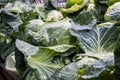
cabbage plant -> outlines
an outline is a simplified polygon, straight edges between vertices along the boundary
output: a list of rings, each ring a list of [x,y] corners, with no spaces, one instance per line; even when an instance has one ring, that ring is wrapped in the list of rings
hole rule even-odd
[[[116,0],[58,0],[16,0],[14,1],[9,1],[9,3],[5,2],[0,3],[0,64],[5,67],[9,71],[13,73],[11,73],[15,78],[15,80],[104,80],[119,80],[119,68],[120,64],[119,60],[120,56],[119,53],[120,48],[119,43],[120,39],[119,36],[120,32],[119,13],[119,8],[120,2]]]
[[[118,2],[114,4],[108,8],[104,16],[104,17],[106,21],[113,20],[119,21],[120,17],[119,12],[120,14],[120,8],[119,10],[120,2]]]

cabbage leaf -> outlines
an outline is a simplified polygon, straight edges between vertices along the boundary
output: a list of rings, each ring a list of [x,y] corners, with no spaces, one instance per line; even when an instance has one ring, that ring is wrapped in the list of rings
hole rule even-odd
[[[107,76],[114,71],[114,57],[113,53],[115,49],[117,43],[117,39],[119,35],[120,30],[118,26],[114,26],[114,23],[108,22],[109,23],[104,23],[100,24],[88,31],[89,30],[81,30],[81,28],[77,29],[73,27],[71,31],[71,34],[77,38],[77,42],[79,47],[80,47],[84,50],[85,54],[80,54],[75,57],[74,62],[73,62],[68,65],[67,65],[57,72],[51,79],[52,80],[62,80],[60,79],[67,80],[81,80],[79,79],[87,80],[91,79],[90,80],[94,79],[99,80],[103,78]],[[109,79],[115,80],[114,77],[109,77]],[[82,27],[81,25],[80,27]],[[106,73],[106,76],[105,75]]]
[[[34,70],[32,71],[34,72],[26,74],[26,76],[25,80],[49,80],[49,79],[56,71],[62,67],[62,65],[60,64],[53,63],[52,61],[55,56],[60,55],[60,53],[66,52],[68,50],[73,47],[76,47],[72,45],[59,45],[50,47],[34,46],[30,44],[23,41],[17,39],[16,42],[16,46],[24,55],[27,62],[27,65]],[[32,74],[34,76],[29,76]]]

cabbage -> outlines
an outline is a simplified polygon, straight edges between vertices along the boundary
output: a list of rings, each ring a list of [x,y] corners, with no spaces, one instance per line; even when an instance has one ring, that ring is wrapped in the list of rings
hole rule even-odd
[[[105,21],[115,20],[116,21],[120,21],[120,2],[118,2],[114,4],[108,8],[104,16]]]
[[[62,19],[63,17],[62,13],[56,10],[53,10],[48,13],[46,21],[58,21]]]

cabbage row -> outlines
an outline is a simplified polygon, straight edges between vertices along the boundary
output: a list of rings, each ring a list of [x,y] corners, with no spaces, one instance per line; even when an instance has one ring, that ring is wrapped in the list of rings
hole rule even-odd
[[[119,61],[120,57],[119,52],[120,46],[119,42],[120,26],[120,1],[118,0],[60,0],[18,0],[14,1],[10,0],[1,0],[0,3],[0,63],[4,65],[7,70],[12,72],[14,75],[18,77],[18,80],[119,80],[119,76],[120,66]],[[115,57],[114,55],[115,52]]]

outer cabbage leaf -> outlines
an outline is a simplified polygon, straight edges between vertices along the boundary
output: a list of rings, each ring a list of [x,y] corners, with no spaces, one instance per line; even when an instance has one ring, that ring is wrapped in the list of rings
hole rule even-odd
[[[15,62],[15,57],[14,52],[12,53],[11,54],[7,56],[5,63],[5,66],[7,70],[18,73],[18,72],[15,66],[16,60]]]
[[[119,35],[120,30],[118,26],[114,26],[114,23],[106,22],[108,23],[103,23],[98,25],[90,30],[84,30],[80,28],[75,28],[73,27],[71,31],[71,34],[77,38],[77,42],[79,47],[80,47],[84,50],[85,54],[80,54],[75,58],[73,63],[71,63],[68,65],[64,67],[54,75],[51,79],[52,80],[62,80],[60,79],[67,80],[90,80],[103,80],[101,79],[107,76],[109,76],[108,78],[111,80],[114,80],[114,77],[110,77],[110,74],[110,73],[114,71],[114,58],[113,53],[117,43],[117,39]],[[81,25],[80,27],[82,27]]]
[[[33,8],[31,5],[32,5],[32,4],[19,1],[15,1],[14,3],[9,3],[4,7],[7,8],[10,12],[21,13],[28,12],[34,9]]]
[[[79,4],[79,5],[84,1],[82,0],[67,0],[67,5],[65,6],[69,7],[70,5],[70,7],[74,5],[75,4]]]
[[[115,62],[115,74],[116,80],[119,80],[120,79],[119,74],[120,76],[119,70],[120,72],[120,37],[119,35],[117,42],[116,48],[114,52]]]
[[[104,3],[108,5],[109,6],[113,5],[115,3],[120,1],[118,0],[100,0],[100,3]]]
[[[16,20],[16,16],[12,13],[10,13],[7,9],[3,8],[2,8],[0,12],[2,17],[2,21],[5,23],[12,22]]]
[[[114,23],[108,22],[107,23],[103,23],[96,26],[98,27],[95,27],[89,31],[83,30],[84,31],[80,30],[82,28],[76,29],[73,27],[71,31],[71,34],[77,38],[79,47],[81,47],[86,53],[90,52],[89,53],[93,52],[91,53],[96,53],[109,52],[113,52],[115,48],[116,44],[116,41],[118,37],[120,30],[118,26],[114,26]]]
[[[70,44],[71,38],[70,29],[72,25],[73,24],[71,19],[66,19],[59,21],[55,22],[45,23],[44,25],[40,26],[38,26],[39,28],[36,32],[32,30],[28,29],[27,30],[27,26],[26,29],[27,33],[31,35],[32,37],[33,35],[33,37],[37,42],[41,42],[43,45],[47,46],[51,46],[65,44]],[[35,28],[35,26],[31,26],[31,28]]]
[[[20,16],[18,15],[16,15],[17,19],[11,22],[8,22],[8,24],[14,31],[18,32],[19,31],[19,27],[23,22],[20,18]]]
[[[15,48],[14,43],[12,43],[12,40],[8,37],[2,33],[0,33],[0,59],[3,59],[1,61],[6,59],[7,56],[13,52]]]
[[[81,9],[82,8],[84,7],[82,5],[78,5],[76,4],[71,7],[67,9],[65,8],[61,8],[61,11],[64,13],[73,13]]]
[[[6,39],[4,34],[0,33],[0,50],[4,49],[3,48],[3,47],[6,43]],[[0,63],[2,60],[2,52],[0,51]]]
[[[18,31],[18,26],[22,24],[23,23],[22,20],[21,20],[19,15],[16,15],[10,12],[5,8],[4,8],[2,9],[1,10],[1,14],[2,18],[0,19],[4,22],[3,23],[7,23],[7,25],[10,25],[8,26],[13,29],[10,30],[14,29],[12,30]],[[4,25],[5,27],[3,28],[7,27],[5,26],[6,24]],[[6,29],[5,28],[5,30],[6,30]]]
[[[56,74],[49,80],[90,80],[88,79],[93,80],[90,78],[94,78],[96,77],[98,78],[94,80],[102,80],[100,79],[99,79],[99,75],[101,75],[108,74],[114,70],[114,59],[113,54],[109,53],[108,54],[104,53],[106,54],[86,54],[78,55],[80,56],[76,59],[79,59],[75,62],[71,63],[68,65],[62,68],[60,71],[56,72]]]
[[[2,33],[0,31],[0,48],[2,48],[2,44],[3,46],[6,42],[6,36]]]
[[[41,27],[39,26],[41,26],[45,23],[41,20],[39,19],[35,19],[31,20],[27,23],[30,23],[25,26],[26,28],[27,33],[28,32],[31,31],[35,32],[39,31]]]
[[[26,61],[27,59],[27,64],[31,69],[32,67],[33,71],[32,73],[29,70],[29,72],[26,76],[25,80],[49,80],[49,79],[56,71],[57,70],[61,68],[62,66],[62,65],[54,63],[52,61],[54,57],[54,56],[58,55],[63,52],[65,52],[69,49],[73,47],[74,47],[76,46],[68,45],[59,45],[51,47],[46,47],[34,46],[28,43],[24,42],[20,40],[16,40],[16,46],[25,56]],[[30,74],[34,75],[32,76],[30,76]]]
[[[82,0],[82,3],[81,4],[77,4],[77,3],[73,5],[69,8],[61,8],[61,11],[64,13],[73,13],[81,9],[88,4],[89,0]],[[70,3],[70,5],[71,5],[71,4]]]
[[[106,3],[109,7],[110,6],[115,3],[118,2],[120,2],[119,0],[110,0]]]
[[[77,23],[83,26],[94,27],[96,25],[97,21],[96,17],[95,19],[96,16],[95,11],[84,11],[80,12],[76,17],[73,17],[73,20]],[[84,20],[83,21],[83,19],[84,19]]]
[[[9,1],[7,0],[1,0],[0,3],[7,3]]]

